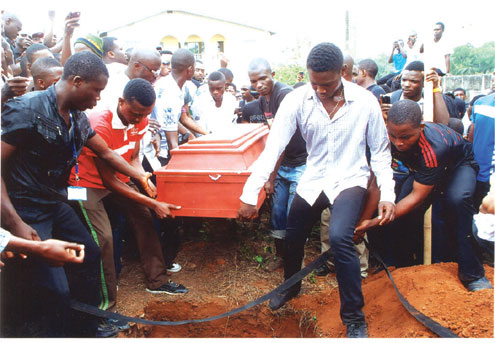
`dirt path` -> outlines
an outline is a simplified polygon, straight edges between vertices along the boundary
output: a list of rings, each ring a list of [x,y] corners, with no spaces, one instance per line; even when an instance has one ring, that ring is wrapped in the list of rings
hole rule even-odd
[[[186,285],[190,292],[184,296],[154,295],[146,292],[142,273],[137,258],[127,253],[123,270],[119,278],[118,311],[122,314],[156,320],[174,320],[197,319],[217,315],[241,306],[267,293],[283,281],[282,269],[269,273],[262,267],[272,255],[273,243],[267,235],[266,220],[262,220],[261,229],[255,224],[247,225],[221,220],[212,220],[203,224],[202,228],[191,230],[185,229],[183,243],[177,260],[183,267],[182,271],[171,276],[172,280]],[[339,318],[339,300],[335,273],[322,278],[311,275],[304,280],[301,295],[276,312],[272,312],[265,303],[234,316],[206,323],[177,326],[154,326],[132,325],[129,331],[120,333],[118,337],[173,337],[177,338],[196,337],[264,338],[321,337],[345,337],[345,329]],[[398,269],[393,272],[393,276],[400,290],[412,305],[462,337],[494,338],[493,289],[473,293],[467,292],[457,279],[457,265],[452,263]],[[370,337],[437,337],[419,323],[402,307],[384,271],[370,275],[363,283],[363,291],[366,304],[364,310],[369,327]],[[319,238],[315,232],[308,243],[306,250],[306,263],[310,262],[319,255]],[[486,266],[487,277],[493,282],[493,268]]]

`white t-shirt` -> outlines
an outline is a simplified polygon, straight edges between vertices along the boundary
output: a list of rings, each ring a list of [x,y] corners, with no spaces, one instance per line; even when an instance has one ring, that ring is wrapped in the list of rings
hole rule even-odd
[[[406,67],[410,62],[415,61],[421,61],[423,60],[423,56],[420,52],[420,50],[422,43],[417,40],[416,41],[412,48],[409,48],[409,46],[406,42],[404,49],[407,55],[406,63],[405,63],[404,67]]]
[[[199,117],[198,124],[203,127],[208,131],[214,133],[226,129],[231,125],[235,125],[235,121],[237,117],[234,112],[238,104],[237,101],[233,95],[227,92],[224,92],[221,107],[216,107],[214,99],[209,92],[204,92],[197,96],[192,106],[192,110],[195,117]]]
[[[125,73],[127,66],[123,64],[119,63],[111,63],[106,65],[109,73],[109,77],[108,82],[104,90],[100,94],[100,99],[95,107],[87,112],[99,111],[109,109],[114,112],[117,107],[118,103],[118,98],[123,96],[123,92],[126,85],[130,80],[129,78]]]
[[[157,97],[155,105],[155,112],[157,121],[161,124],[160,133],[162,135],[160,156],[164,157],[168,157],[168,147],[164,131],[178,131],[178,124],[181,114],[182,108],[184,105],[184,93],[171,74],[170,74],[165,77],[158,80],[155,85],[155,89]]]
[[[437,68],[446,73],[447,71],[445,59],[445,55],[451,55],[453,52],[453,48],[449,41],[443,36],[437,43],[433,40],[425,42],[424,47],[424,56],[425,68],[432,67]]]

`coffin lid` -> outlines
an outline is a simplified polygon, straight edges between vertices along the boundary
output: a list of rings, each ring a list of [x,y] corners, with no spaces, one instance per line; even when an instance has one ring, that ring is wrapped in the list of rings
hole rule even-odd
[[[269,128],[263,124],[240,124],[238,125],[234,125],[228,129],[230,130],[210,134],[200,137],[178,147],[179,150],[200,149],[236,149],[255,136]]]

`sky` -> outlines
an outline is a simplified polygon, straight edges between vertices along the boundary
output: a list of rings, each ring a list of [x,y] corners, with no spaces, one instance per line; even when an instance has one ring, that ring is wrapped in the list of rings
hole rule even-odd
[[[340,1],[324,0],[284,1],[252,0],[243,2],[228,0],[182,0],[181,2],[145,0],[120,2],[96,0],[73,1],[69,0],[27,0],[15,2],[11,0],[8,8],[2,8],[18,15],[23,23],[23,30],[29,33],[43,31],[48,21],[47,16],[48,9],[56,9],[56,31],[62,34],[64,18],[69,11],[81,11],[80,33],[103,31],[167,10],[182,10],[259,27],[276,33],[281,47],[311,46],[324,41],[333,42],[345,51],[345,14],[349,12],[350,34],[354,39],[348,52],[354,54],[355,59],[374,58],[383,53],[390,54],[393,42],[399,38],[407,39],[408,33],[412,30],[417,31],[419,39],[431,39],[433,27],[436,21],[441,21],[446,25],[445,34],[456,46],[469,42],[475,46],[479,46],[486,42],[495,40],[493,24],[493,6],[489,5],[490,1],[482,0],[461,1],[457,0],[418,0],[412,1],[388,0],[363,1],[353,0]],[[308,52],[303,48],[302,56]]]

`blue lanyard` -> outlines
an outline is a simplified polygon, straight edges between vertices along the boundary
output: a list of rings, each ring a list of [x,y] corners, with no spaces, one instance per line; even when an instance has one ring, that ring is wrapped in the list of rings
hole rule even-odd
[[[71,126],[73,133],[73,141],[72,139],[73,156],[76,162],[75,165],[75,179],[78,185],[79,179],[80,181],[79,175],[79,171],[78,156],[76,147],[75,142],[75,126],[72,114],[69,110],[69,113],[71,125]]]

